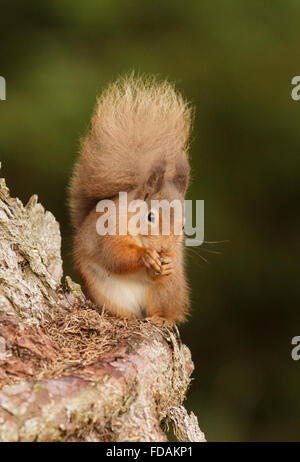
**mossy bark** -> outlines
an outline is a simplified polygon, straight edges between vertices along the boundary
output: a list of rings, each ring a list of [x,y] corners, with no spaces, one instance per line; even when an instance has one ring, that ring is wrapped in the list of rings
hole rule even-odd
[[[180,441],[205,441],[194,413],[188,414],[182,404],[189,385],[193,366],[189,350],[181,341],[177,328],[160,328],[146,321],[127,321],[109,317],[85,298],[79,286],[67,276],[62,284],[61,238],[58,224],[51,213],[47,213],[34,195],[25,207],[18,199],[11,198],[4,179],[0,180],[0,441],[168,441],[163,429],[172,421],[175,434]]]

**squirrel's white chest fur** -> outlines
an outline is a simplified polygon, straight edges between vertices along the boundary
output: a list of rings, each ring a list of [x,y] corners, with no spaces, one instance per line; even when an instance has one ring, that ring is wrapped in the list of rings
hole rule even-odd
[[[139,318],[143,317],[146,303],[146,293],[150,283],[149,277],[147,275],[145,270],[136,273],[125,275],[117,275],[109,273],[100,266],[94,263],[93,262],[92,268],[96,275],[99,286],[99,289],[104,296],[111,302],[129,313],[132,313],[135,317]]]

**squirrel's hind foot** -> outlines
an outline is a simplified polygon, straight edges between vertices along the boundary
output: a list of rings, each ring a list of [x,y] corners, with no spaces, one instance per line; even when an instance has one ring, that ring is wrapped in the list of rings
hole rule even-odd
[[[168,327],[172,327],[175,321],[169,320],[161,316],[156,315],[152,315],[154,316],[144,318],[147,321],[149,321],[157,325],[162,326]]]

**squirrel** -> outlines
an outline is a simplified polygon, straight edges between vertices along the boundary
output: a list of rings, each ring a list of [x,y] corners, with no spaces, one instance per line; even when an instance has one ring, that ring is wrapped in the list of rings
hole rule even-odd
[[[189,179],[190,169],[187,153],[192,114],[192,108],[168,81],[159,81],[153,77],[136,77],[132,74],[119,79],[105,90],[98,99],[88,132],[82,140],[79,159],[75,166],[70,185],[69,202],[72,223],[75,229],[73,251],[75,265],[88,295],[93,301],[114,316],[128,318],[145,318],[159,324],[184,321],[188,310],[189,300],[184,268],[183,241],[182,233],[177,235],[171,230],[169,235],[162,234],[161,222],[157,236],[147,233],[131,234],[126,226],[127,233],[99,235],[96,230],[99,214],[95,207],[100,200],[109,199],[114,202],[118,226],[119,192],[126,192],[129,200],[144,200],[149,207],[152,200],[180,201],[183,205]],[[161,210],[158,215],[151,212],[146,217],[149,227],[154,218],[161,221]],[[183,214],[178,219],[173,212],[171,220],[183,229],[184,223]]]

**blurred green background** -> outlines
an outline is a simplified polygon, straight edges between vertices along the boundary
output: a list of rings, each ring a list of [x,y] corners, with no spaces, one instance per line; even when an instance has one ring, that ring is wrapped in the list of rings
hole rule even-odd
[[[291,337],[300,335],[299,292],[300,221],[299,216],[300,182],[300,138],[299,133],[300,103],[291,99],[291,78],[300,74],[300,0],[282,0],[204,0],[200,1],[166,0],[137,1],[115,0],[104,1],[54,0],[42,2],[26,1],[9,1],[1,5],[0,52],[0,74],[7,80],[7,101],[0,101],[0,158],[2,162],[1,176],[5,176],[13,194],[26,202],[33,193],[38,193],[40,201],[56,216],[61,225],[65,274],[73,274],[70,248],[71,236],[66,198],[66,189],[81,137],[88,126],[96,95],[108,82],[133,69],[171,79],[196,107],[191,158],[194,179],[187,198],[205,200],[205,240],[210,241],[230,241],[188,250],[188,269],[192,300],[192,318],[181,329],[183,339],[191,349],[195,365],[194,380],[188,395],[187,407],[196,413],[201,427],[210,441],[296,440],[300,435],[300,364],[291,359]]]

